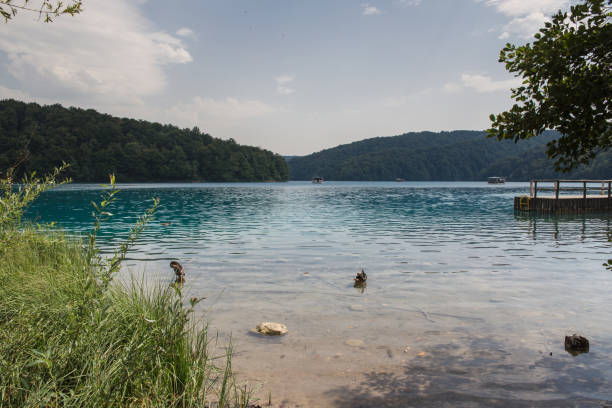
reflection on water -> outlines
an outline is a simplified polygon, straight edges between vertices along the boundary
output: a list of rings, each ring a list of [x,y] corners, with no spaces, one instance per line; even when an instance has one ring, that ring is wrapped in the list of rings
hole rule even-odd
[[[451,354],[466,364],[475,364],[484,372],[454,363],[463,376],[451,375],[446,380],[466,377],[482,398],[500,393],[500,387],[519,381],[502,374],[518,375],[518,369],[540,374],[525,378],[531,384],[548,384],[546,390],[524,390],[525,384],[506,388],[507,397],[540,399],[554,396],[563,383],[569,387],[561,397],[585,396],[612,400],[612,328],[609,321],[611,276],[601,265],[610,257],[609,215],[532,216],[513,213],[513,196],[527,193],[529,185],[514,183],[492,186],[482,183],[327,183],[320,185],[299,182],[283,184],[244,184],[124,185],[111,222],[101,228],[101,242],[108,247],[116,244],[156,196],[162,201],[154,222],[145,230],[129,260],[130,268],[169,282],[173,276],[168,262],[176,258],[185,266],[188,296],[207,296],[213,327],[224,333],[233,333],[238,348],[263,355],[271,352],[268,344],[245,334],[262,320],[287,322],[291,334],[279,341],[287,353],[313,348],[316,355],[340,353],[347,337],[364,341],[365,355],[354,361],[346,356],[337,359],[363,372],[393,356],[395,365],[419,356],[403,353],[407,345],[428,352],[435,361],[422,360],[432,371]],[[84,235],[91,227],[91,201],[95,201],[101,192],[94,186],[73,185],[44,194],[27,215],[41,221],[55,221],[67,229]],[[564,335],[579,332],[592,339],[591,354],[575,358],[561,357]],[[493,355],[488,363],[466,357],[476,338],[487,353],[503,350],[510,354]],[[569,379],[547,379],[545,373],[572,371],[578,363],[588,385]],[[367,290],[354,290],[353,278],[363,267],[368,275]],[[256,357],[244,357],[246,373],[250,364],[262,364]],[[595,372],[605,386],[595,386],[591,378]],[[288,371],[297,362],[283,357]],[[427,332],[448,333],[444,336],[422,334]],[[380,356],[377,347],[390,351]],[[541,356],[554,351],[550,360]]]

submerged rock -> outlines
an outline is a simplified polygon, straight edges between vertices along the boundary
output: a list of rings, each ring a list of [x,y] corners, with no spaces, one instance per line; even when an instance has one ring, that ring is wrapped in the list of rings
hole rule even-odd
[[[565,350],[569,353],[575,356],[580,354],[589,352],[589,341],[584,337],[580,336],[576,334],[571,335],[573,336],[565,336]]]
[[[272,322],[261,322],[255,329],[256,331],[264,335],[271,335],[269,336],[282,335],[288,333],[288,328],[284,324]]]
[[[363,341],[362,340],[354,339],[350,339],[346,341],[345,340],[345,344],[352,347],[362,347],[365,345]]]

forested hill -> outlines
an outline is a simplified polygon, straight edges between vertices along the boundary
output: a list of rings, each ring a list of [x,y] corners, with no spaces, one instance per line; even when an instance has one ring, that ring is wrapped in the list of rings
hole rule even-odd
[[[121,182],[134,181],[286,181],[288,177],[288,166],[282,157],[269,151],[211,137],[196,128],[186,129],[139,120],[114,117],[91,110],[75,108],[65,108],[59,105],[40,106],[34,103],[25,103],[13,100],[0,100],[0,172],[4,172],[25,156],[25,162],[17,168],[17,177],[35,170],[40,174],[44,174],[63,161],[72,164],[67,173],[75,181],[107,181],[109,174],[114,173]]]
[[[291,180],[309,180],[315,176],[323,177],[327,180],[370,180],[374,181],[393,180],[400,178],[407,180],[425,181],[484,180],[490,176],[503,176],[512,181],[524,181],[535,178],[581,178],[600,179],[612,177],[612,152],[602,153],[590,166],[581,168],[569,174],[559,174],[554,171],[552,161],[546,158],[545,144],[559,134],[552,132],[527,140],[521,140],[518,144],[511,141],[499,142],[495,139],[487,139],[484,131],[453,131],[436,133],[430,132],[407,133],[399,136],[374,138],[339,146],[301,157],[295,157],[288,161]]]

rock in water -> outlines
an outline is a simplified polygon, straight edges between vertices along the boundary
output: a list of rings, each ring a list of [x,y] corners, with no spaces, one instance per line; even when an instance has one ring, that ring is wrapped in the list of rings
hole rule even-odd
[[[275,336],[276,335],[283,335],[289,332],[286,325],[280,323],[270,322],[262,322],[254,329],[258,332],[265,335]]]
[[[362,347],[365,345],[363,341],[362,340],[354,339],[350,339],[345,341],[345,344],[352,347]]]
[[[589,352],[589,341],[584,337],[574,334],[571,336],[565,336],[565,350],[569,353],[575,356],[580,354]]]

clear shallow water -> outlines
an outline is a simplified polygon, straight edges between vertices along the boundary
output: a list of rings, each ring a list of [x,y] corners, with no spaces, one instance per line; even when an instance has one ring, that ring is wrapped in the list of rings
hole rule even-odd
[[[291,377],[300,390],[285,389],[287,397],[317,405],[357,406],[347,395],[357,395],[363,400],[383,394],[388,384],[375,384],[365,375],[372,370],[413,386],[406,388],[404,398],[451,389],[474,398],[499,397],[515,401],[584,398],[612,400],[612,327],[610,318],[612,273],[601,267],[612,251],[607,239],[611,217],[605,214],[582,216],[526,216],[513,213],[513,196],[528,193],[528,184],[512,183],[491,186],[484,183],[389,183],[327,182],[323,185],[295,182],[283,184],[180,184],[123,185],[112,219],[101,231],[101,243],[108,247],[116,244],[155,196],[161,198],[161,208],[131,254],[128,267],[169,283],[172,274],[167,262],[176,258],[187,268],[187,293],[206,297],[212,327],[232,337],[240,353],[234,363],[251,379],[262,380],[278,388]],[[42,222],[55,221],[67,230],[83,234],[91,229],[91,201],[97,201],[102,190],[95,185],[70,185],[44,194],[27,215]],[[290,335],[272,340],[249,335],[249,329],[264,320],[287,322]],[[577,332],[588,336],[592,344],[590,353],[573,358],[563,351],[563,336]],[[368,286],[363,293],[352,287],[352,277],[363,267],[368,274]],[[277,374],[261,375],[271,358],[283,365]],[[399,399],[397,385],[388,391],[387,400]],[[350,338],[364,343],[356,347],[344,343]],[[318,394],[326,403],[311,400]]]

